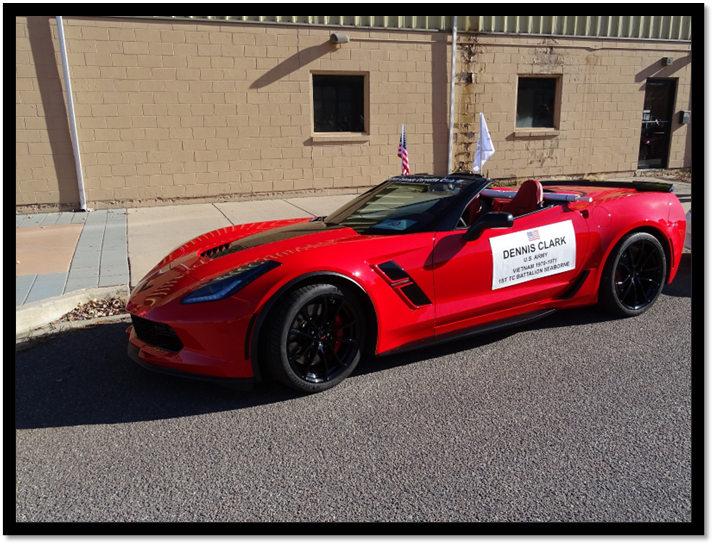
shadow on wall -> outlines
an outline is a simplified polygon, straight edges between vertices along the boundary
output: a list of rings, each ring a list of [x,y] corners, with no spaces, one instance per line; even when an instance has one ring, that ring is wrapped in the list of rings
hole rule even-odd
[[[322,44],[301,49],[296,53],[283,61],[256,80],[250,85],[250,89],[259,89],[270,85],[303,67],[334,50],[334,47],[329,41]]]
[[[75,210],[79,208],[79,193],[67,110],[62,85],[62,78],[56,57],[55,44],[52,38],[51,23],[56,18],[43,16],[27,17],[27,30],[31,51],[31,60],[34,64],[41,103],[35,104],[37,119],[44,118],[49,145],[49,150],[42,150],[39,144],[35,153],[44,157],[44,163],[38,162],[39,167],[53,167],[56,175],[54,180],[48,177],[46,190],[49,195],[58,190],[59,196],[57,201],[48,204],[60,204],[60,210]],[[55,200],[50,196],[44,201]],[[33,155],[32,144],[29,153]],[[34,204],[45,204],[43,201]]]
[[[661,78],[673,77],[678,71],[683,69],[686,65],[691,63],[691,55],[676,59],[673,62],[671,66],[662,66],[660,58],[658,60],[635,75],[635,81],[639,83],[647,80],[645,79],[654,77]]]

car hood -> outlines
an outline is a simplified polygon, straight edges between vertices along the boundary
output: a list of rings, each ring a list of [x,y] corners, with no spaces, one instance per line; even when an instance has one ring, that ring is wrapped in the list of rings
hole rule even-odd
[[[321,221],[300,219],[264,222],[234,226],[210,232],[193,239],[174,251],[155,267],[152,273],[159,269],[168,268],[199,281],[209,280],[227,271],[255,261],[272,260],[278,261],[294,254],[360,237],[353,229],[337,225],[328,225]]]

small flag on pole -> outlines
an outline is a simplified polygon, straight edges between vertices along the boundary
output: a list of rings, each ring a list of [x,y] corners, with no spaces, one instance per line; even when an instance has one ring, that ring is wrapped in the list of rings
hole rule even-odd
[[[398,155],[402,160],[402,175],[410,175],[409,162],[407,148],[405,132],[404,125],[402,124],[401,136],[399,144]]]
[[[480,113],[480,132],[475,155],[473,168],[474,172],[479,172],[481,171],[486,160],[492,156],[495,152],[495,151],[486,123],[483,113]]]

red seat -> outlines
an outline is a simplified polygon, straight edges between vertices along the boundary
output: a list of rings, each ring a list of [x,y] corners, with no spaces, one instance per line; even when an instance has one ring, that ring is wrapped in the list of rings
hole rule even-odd
[[[522,184],[513,199],[502,208],[502,211],[510,213],[515,217],[535,211],[540,206],[543,201],[543,188],[538,180],[529,179]]]

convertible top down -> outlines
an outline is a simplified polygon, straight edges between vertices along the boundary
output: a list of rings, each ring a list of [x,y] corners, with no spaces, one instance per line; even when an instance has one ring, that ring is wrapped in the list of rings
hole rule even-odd
[[[142,365],[157,371],[211,380],[248,383],[273,378],[303,392],[323,391],[346,379],[364,354],[380,355],[504,327],[545,316],[558,309],[596,304],[623,316],[637,316],[654,305],[665,283],[673,281],[680,261],[686,230],[685,215],[669,184],[573,181],[553,182],[525,181],[517,191],[492,186],[492,181],[479,175],[457,174],[446,176],[396,176],[362,194],[329,216],[238,225],[209,232],[177,248],[156,265],[134,289],[127,306],[133,322],[129,330],[129,355]]]

